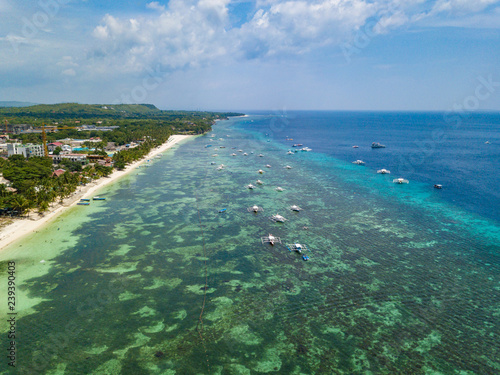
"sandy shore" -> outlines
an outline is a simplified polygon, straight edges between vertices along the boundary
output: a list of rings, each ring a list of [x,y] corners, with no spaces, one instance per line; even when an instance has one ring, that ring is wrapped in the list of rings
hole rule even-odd
[[[0,229],[0,250],[23,237],[27,234],[34,231],[56,217],[69,207],[74,205],[82,198],[89,198],[99,189],[119,179],[133,170],[146,161],[167,150],[177,143],[191,136],[185,135],[172,135],[167,142],[151,151],[146,157],[134,163],[127,166],[124,170],[120,171],[115,170],[110,176],[102,178],[85,186],[78,189],[61,204],[53,204],[42,216],[35,212],[30,214],[30,218],[14,219],[14,222]]]

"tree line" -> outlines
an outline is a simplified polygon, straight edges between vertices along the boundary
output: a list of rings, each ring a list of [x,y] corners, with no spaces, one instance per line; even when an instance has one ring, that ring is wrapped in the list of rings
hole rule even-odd
[[[102,142],[85,145],[97,147],[97,151],[88,152],[106,155],[104,148],[108,142],[114,142],[118,147],[134,142],[140,142],[139,146],[132,148],[123,148],[112,156],[113,167],[108,167],[97,164],[84,166],[63,158],[60,164],[66,171],[58,177],[53,177],[52,158],[34,157],[26,159],[21,155],[14,155],[6,159],[0,158],[0,170],[5,178],[10,181],[10,189],[4,184],[0,184],[0,214],[13,216],[24,215],[34,209],[41,213],[47,210],[53,202],[62,201],[73,193],[78,187],[112,173],[113,168],[123,169],[126,165],[142,158],[154,148],[166,142],[172,134],[201,134],[210,130],[215,120],[237,115],[239,113],[224,113],[173,111],[161,111],[151,105],[84,105],[71,103],[53,105],[41,105],[17,108],[12,107],[0,108],[0,115],[6,116],[10,124],[19,123],[40,124],[40,120],[58,122],[58,127],[62,124],[74,124],[77,119],[109,126],[120,126],[112,131],[90,130],[81,133],[75,129],[66,129],[53,133],[47,132],[47,141],[52,142],[58,139],[99,137]],[[42,143],[41,133],[29,133],[16,136],[24,143]]]

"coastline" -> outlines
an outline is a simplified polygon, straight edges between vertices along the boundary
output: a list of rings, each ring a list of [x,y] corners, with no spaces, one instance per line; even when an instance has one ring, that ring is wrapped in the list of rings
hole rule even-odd
[[[43,225],[54,219],[68,208],[76,204],[82,198],[89,198],[99,189],[111,183],[116,181],[129,173],[147,160],[167,150],[181,141],[194,136],[190,135],[172,135],[164,144],[150,151],[150,153],[140,160],[126,166],[124,170],[115,170],[109,177],[103,177],[98,180],[78,189],[69,197],[64,200],[63,203],[55,203],[51,205],[48,211],[41,215],[34,213],[30,218],[12,219],[15,221],[0,229],[0,252],[9,245],[41,227]]]

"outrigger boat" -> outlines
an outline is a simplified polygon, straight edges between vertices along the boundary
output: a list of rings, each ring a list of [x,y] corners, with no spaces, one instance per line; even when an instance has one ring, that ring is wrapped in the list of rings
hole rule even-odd
[[[286,219],[282,216],[278,214],[277,214],[270,216],[270,220],[272,220],[274,222],[280,222],[282,223],[286,221]]]
[[[288,165],[283,168],[287,169],[292,169],[292,167]]]
[[[270,243],[270,245],[274,245],[276,243],[280,243],[281,245],[281,239],[278,237],[276,237],[271,234],[269,234],[269,235],[265,237],[261,237],[261,240],[262,244],[266,243]]]
[[[293,206],[290,206],[290,208],[293,212],[294,211],[298,212],[302,210],[299,206],[295,205],[291,205]]]
[[[88,202],[91,200],[88,198],[81,198],[80,201],[83,202]]]
[[[95,200],[107,200],[105,199],[107,198],[103,197],[96,196],[91,199]]]
[[[393,182],[394,183],[401,184],[405,183],[408,184],[409,182],[408,180],[401,178],[396,178],[398,179],[394,179]]]
[[[248,212],[252,212],[256,213],[264,210],[263,209],[263,208],[256,205],[255,205],[251,207],[248,207],[247,210]]]
[[[360,165],[364,165],[366,163],[361,160],[357,160],[352,162],[354,164]]]
[[[264,184],[263,183],[263,181],[259,180],[257,180],[256,183],[260,185]]]
[[[78,202],[77,205],[82,205],[86,206],[90,205],[90,202]]]
[[[390,171],[385,169],[380,169],[382,170],[377,170],[377,173],[380,174],[390,174]]]
[[[310,251],[306,245],[298,243],[295,243],[291,244],[286,244],[287,248],[291,251],[297,251],[298,253],[302,253],[303,250],[308,251]]]
[[[264,172],[261,168],[260,170],[259,168],[258,173],[263,174]]]
[[[253,189],[256,187],[254,185],[250,184],[246,186],[248,189]]]
[[[279,192],[283,192],[285,190],[281,187],[276,187],[276,189],[275,190]]]

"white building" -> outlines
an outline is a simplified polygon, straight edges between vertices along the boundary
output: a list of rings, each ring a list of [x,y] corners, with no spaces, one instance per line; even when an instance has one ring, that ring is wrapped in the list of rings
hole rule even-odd
[[[53,160],[53,164],[59,164],[62,160],[63,159],[68,159],[73,162],[77,162],[83,164],[81,165],[85,165],[87,162],[87,155],[85,154],[62,154],[58,155],[49,155],[51,156]]]
[[[35,156],[44,157],[44,150],[43,145],[39,145],[27,144],[24,145],[19,143],[8,143],[7,146],[8,156],[16,155],[22,155],[27,158]]]

